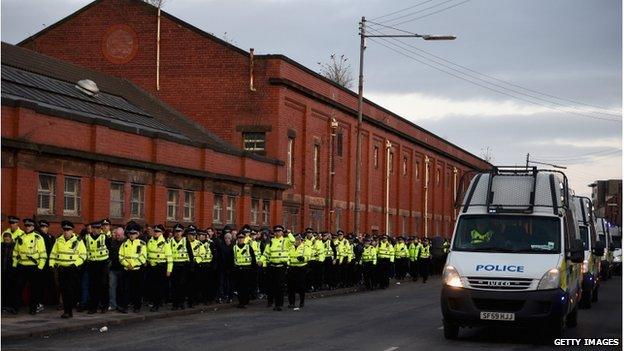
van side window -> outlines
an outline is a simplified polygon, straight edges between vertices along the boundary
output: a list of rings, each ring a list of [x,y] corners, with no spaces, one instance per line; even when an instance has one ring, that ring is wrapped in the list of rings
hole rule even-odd
[[[576,231],[576,223],[572,214],[572,212],[569,208],[565,213],[564,222],[564,237],[565,241],[564,245],[566,251],[569,251],[571,242],[577,238]]]

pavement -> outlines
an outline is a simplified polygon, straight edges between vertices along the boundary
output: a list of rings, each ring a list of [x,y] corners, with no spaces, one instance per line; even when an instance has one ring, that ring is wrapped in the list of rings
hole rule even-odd
[[[367,350],[386,351],[423,349],[440,350],[470,349],[511,350],[551,350],[554,345],[540,345],[533,337],[534,331],[517,328],[478,328],[461,330],[459,340],[450,341],[443,338],[439,303],[440,279],[434,279],[425,284],[419,282],[393,285],[388,289],[307,300],[305,308],[298,311],[287,310],[276,312],[266,308],[263,301],[256,302],[250,308],[243,310],[233,308],[222,310],[218,313],[204,313],[147,320],[141,323],[108,326],[108,331],[88,330],[24,339],[4,340],[4,334],[1,347],[5,350],[190,350],[222,349],[227,350]],[[566,331],[566,338],[618,338],[621,346],[622,336],[622,277],[616,277],[602,284],[599,301],[591,309],[579,311],[579,325]],[[586,350],[587,348],[557,347],[561,349]],[[595,348],[604,351],[610,348]]]

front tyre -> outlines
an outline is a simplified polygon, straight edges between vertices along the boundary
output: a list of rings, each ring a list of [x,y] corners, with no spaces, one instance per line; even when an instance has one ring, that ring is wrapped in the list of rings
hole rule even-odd
[[[599,286],[601,285],[597,285],[593,292],[591,301],[594,302],[598,302],[599,290]]]
[[[452,340],[454,340],[458,338],[459,332],[459,325],[444,321],[443,324],[444,331],[444,335],[445,339]]]
[[[575,307],[568,315],[566,319],[566,326],[569,327],[576,327],[578,323],[578,307]]]

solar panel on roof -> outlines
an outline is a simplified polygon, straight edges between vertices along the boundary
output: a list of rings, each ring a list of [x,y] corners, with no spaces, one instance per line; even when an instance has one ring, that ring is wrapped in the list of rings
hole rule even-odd
[[[70,111],[80,112],[94,118],[104,119],[116,121],[124,125],[147,129],[151,131],[166,133],[179,138],[188,139],[185,135],[175,128],[154,118],[122,97],[106,93],[101,93],[94,97],[87,96],[79,91],[70,83],[3,65],[2,70],[2,96],[10,96],[40,103]]]

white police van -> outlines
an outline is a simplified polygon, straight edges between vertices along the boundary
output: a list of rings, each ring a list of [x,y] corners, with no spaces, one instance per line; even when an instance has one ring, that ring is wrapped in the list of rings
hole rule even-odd
[[[574,207],[580,233],[584,248],[584,259],[582,267],[582,295],[580,303],[580,307],[587,308],[591,308],[591,302],[597,302],[600,283],[600,272],[601,258],[604,254],[605,248],[604,244],[600,241],[594,223],[595,218],[593,205],[590,199],[586,197],[574,196],[573,200],[576,205]]]
[[[610,230],[611,225],[606,219],[602,218],[596,218],[595,222],[595,226],[598,236],[599,240],[603,243],[606,249],[605,254],[601,258],[601,272],[600,274],[603,281],[610,279],[612,275],[613,267],[613,260],[614,262],[613,252],[615,249],[615,245],[612,241],[612,230]]]
[[[465,191],[465,196],[460,197],[459,214],[454,233],[450,252],[444,269],[441,302],[445,338],[457,339],[460,327],[496,325],[525,326],[538,329],[546,337],[561,337],[565,326],[575,326],[577,321],[577,306],[581,296],[581,265],[584,259],[583,246],[573,208],[567,177],[561,172],[534,168],[504,167],[495,167],[488,173],[476,174]]]

